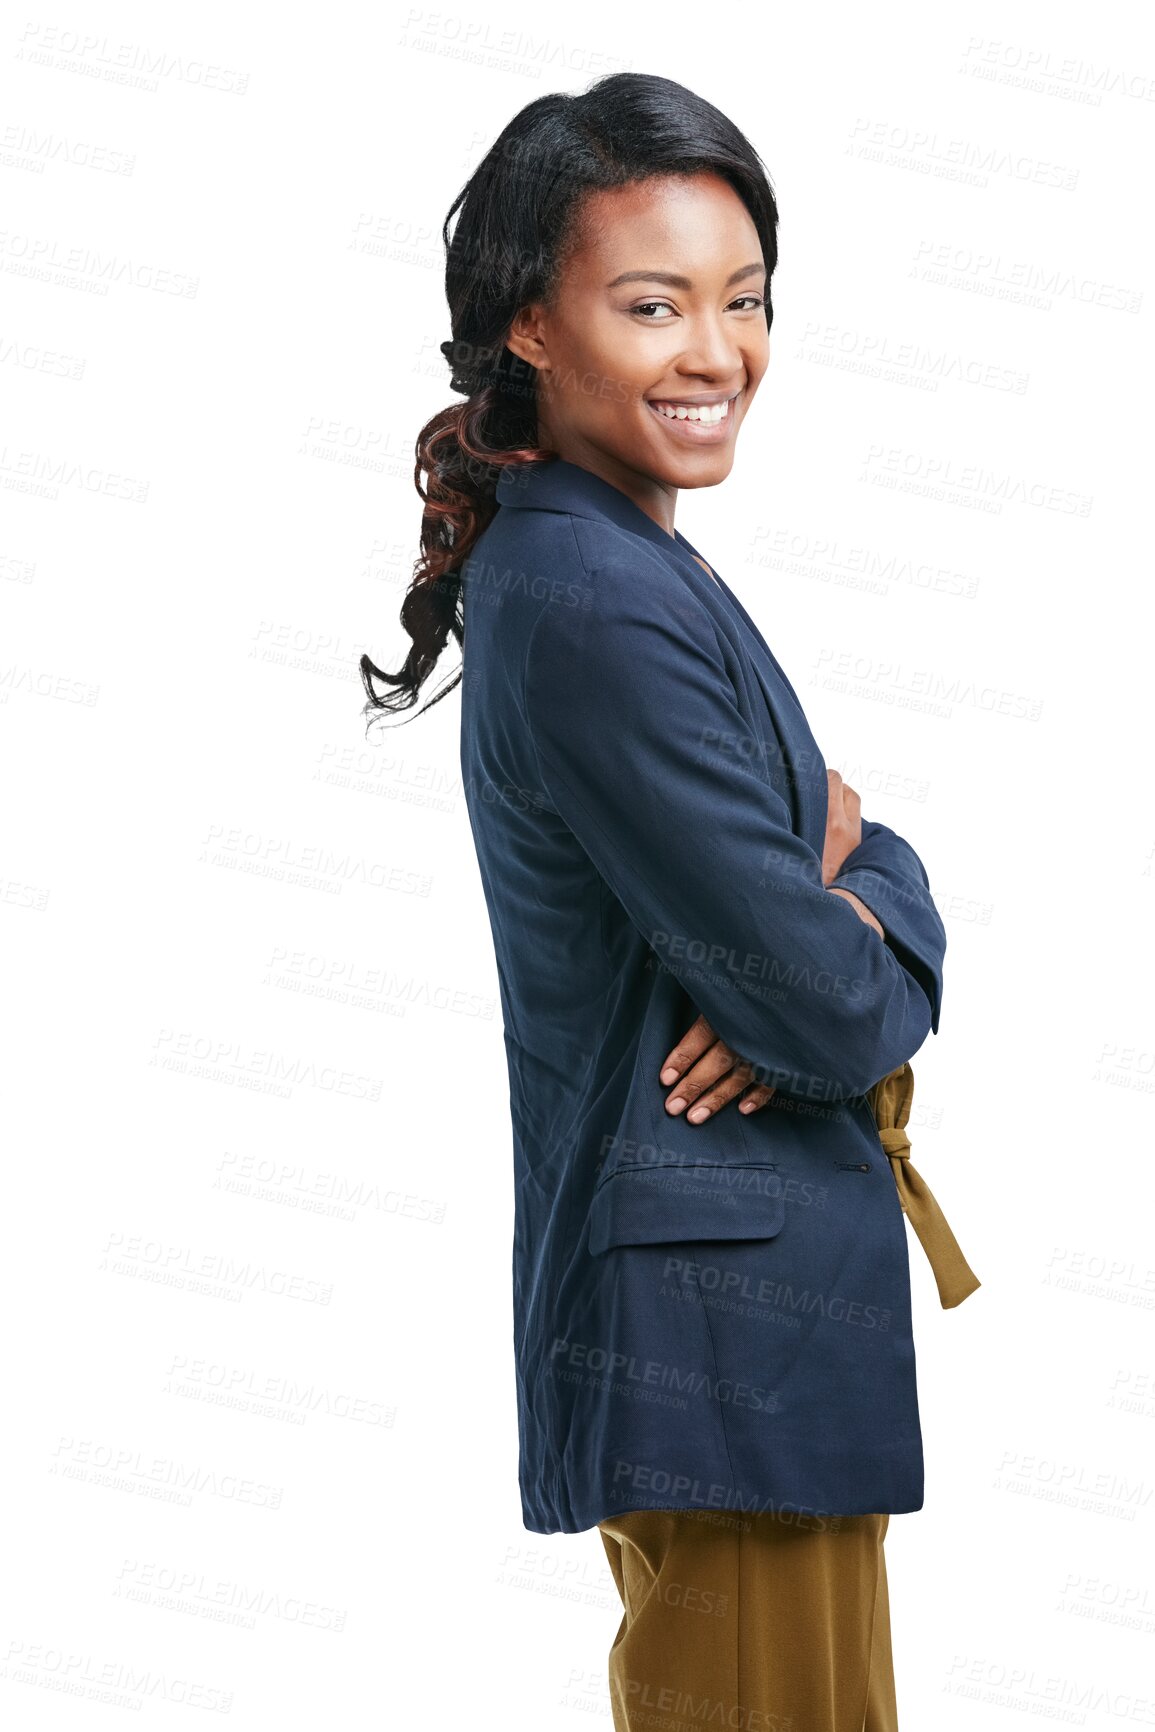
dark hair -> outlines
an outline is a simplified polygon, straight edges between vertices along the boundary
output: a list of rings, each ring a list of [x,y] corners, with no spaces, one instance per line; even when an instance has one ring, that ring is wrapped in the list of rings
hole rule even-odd
[[[577,94],[553,93],[530,102],[506,126],[453,202],[441,230],[447,257],[445,284],[453,337],[440,346],[451,367],[450,387],[467,398],[435,414],[417,436],[414,484],[424,504],[418,557],[399,617],[414,643],[399,674],[385,673],[365,654],[359,664],[368,699],[362,713],[411,708],[451,634],[464,646],[461,567],[495,512],[496,481],[505,465],[548,460],[558,454],[537,447],[535,372],[504,345],[516,313],[533,300],[549,301],[569,251],[578,239],[585,195],[643,179],[712,172],[727,180],[742,200],[756,227],[767,271],[765,303],[768,328],[773,318],[769,285],[777,260],[777,206],[767,171],[745,136],[718,108],[675,81],[654,75],[615,72]],[[441,700],[462,678],[458,675],[422,708]],[[378,695],[372,679],[385,680],[392,690]],[[458,209],[461,213],[451,240],[449,225]]]

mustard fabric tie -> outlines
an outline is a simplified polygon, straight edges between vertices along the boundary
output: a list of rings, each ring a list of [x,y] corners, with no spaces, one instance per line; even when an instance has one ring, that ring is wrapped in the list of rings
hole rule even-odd
[[[906,1130],[913,1097],[913,1074],[909,1061],[879,1080],[867,1094],[877,1123],[882,1146],[889,1159],[899,1194],[900,1204],[917,1235],[934,1273],[943,1309],[958,1305],[982,1284],[971,1269],[934,1196],[910,1161],[910,1139]]]

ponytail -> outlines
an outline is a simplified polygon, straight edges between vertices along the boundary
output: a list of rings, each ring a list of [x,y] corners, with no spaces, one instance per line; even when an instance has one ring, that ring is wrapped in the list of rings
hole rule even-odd
[[[417,439],[414,485],[424,504],[420,534],[421,552],[399,616],[413,642],[400,672],[393,675],[377,667],[367,653],[360,658],[360,671],[368,697],[363,714],[384,710],[398,712],[412,707],[452,634],[461,648],[464,644],[462,566],[496,511],[496,483],[506,465],[551,458],[555,453],[536,448],[536,411],[529,381],[516,389],[517,359],[506,349],[489,382],[470,390],[470,369],[455,371],[453,384],[470,392],[466,401],[441,410],[423,427]],[[424,705],[420,714],[447,695],[461,681],[461,669]],[[467,346],[451,341],[441,346],[448,357]],[[393,689],[382,694],[374,689],[375,678]]]

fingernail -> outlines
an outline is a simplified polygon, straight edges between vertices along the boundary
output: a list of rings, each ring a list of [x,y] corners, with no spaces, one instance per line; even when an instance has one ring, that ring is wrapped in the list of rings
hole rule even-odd
[[[709,1116],[710,1110],[703,1106],[697,1106],[689,1112],[687,1116],[689,1121],[696,1123],[700,1122]]]
[[[739,1110],[744,1113],[747,1113],[753,1110],[754,1104],[752,1101],[744,1101],[739,1104]]]
[[[675,1097],[674,1099],[667,1101],[666,1106],[668,1112],[672,1114],[678,1114],[686,1107],[686,1101],[681,1097]]]
[[[675,1066],[669,1065],[661,1073],[660,1079],[662,1083],[668,1085],[678,1081],[679,1073]]]

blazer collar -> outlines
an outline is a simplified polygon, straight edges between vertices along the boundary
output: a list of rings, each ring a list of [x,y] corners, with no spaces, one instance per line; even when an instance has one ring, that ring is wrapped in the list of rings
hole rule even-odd
[[[671,536],[621,490],[590,471],[558,457],[547,461],[504,466],[497,482],[496,499],[500,507],[530,508],[610,521],[619,528],[661,547],[695,583],[705,583],[707,593],[722,589],[750,626],[754,623],[720,579],[715,584],[698,563],[699,554],[677,529]]]
[[[608,521],[663,548],[667,555],[681,556],[675,562],[699,595],[716,597],[719,588],[750,632],[800,710],[802,703],[756,623],[710,562],[717,581],[712,580],[698,563],[699,552],[678,529],[671,536],[621,490],[591,472],[560,457],[539,462],[504,465],[496,484],[496,502],[503,508],[515,507],[552,511]],[[762,668],[758,668],[768,704],[775,709]]]
[[[592,472],[560,457],[540,462],[506,465],[499,476],[496,497],[499,505],[551,511],[610,521],[620,528],[662,546],[669,552],[676,543],[676,534],[672,537],[622,491]]]

